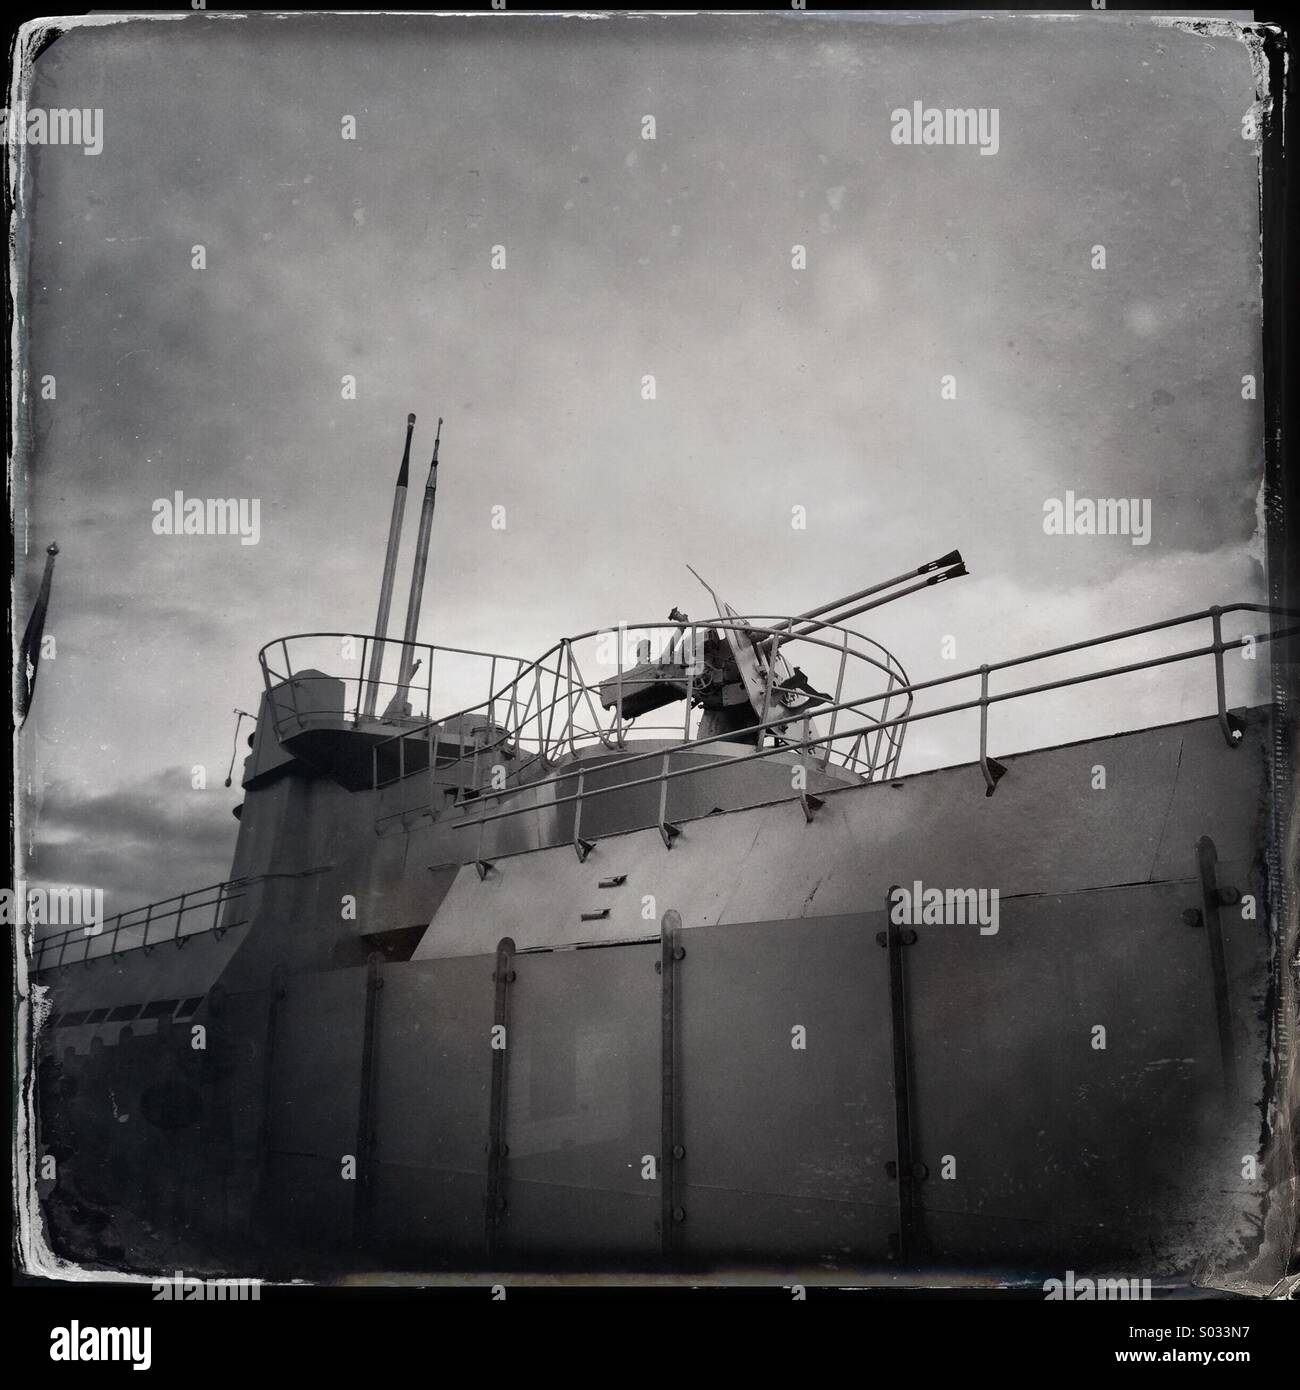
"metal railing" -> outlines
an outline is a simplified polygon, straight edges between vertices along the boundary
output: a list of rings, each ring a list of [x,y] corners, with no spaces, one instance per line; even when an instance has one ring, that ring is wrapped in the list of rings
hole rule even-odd
[[[149,952],[158,946],[171,944],[181,948],[191,936],[215,932],[218,938],[231,928],[245,924],[246,920],[221,921],[225,905],[244,897],[246,889],[259,879],[227,881],[190,891],[117,914],[95,928],[75,927],[32,942],[32,971],[36,973],[106,958],[114,959],[137,948]]]
[[[340,632],[310,632],[281,637],[266,644],[257,654],[277,738],[282,740],[308,729],[331,725],[367,726],[394,725],[423,727],[439,704],[448,708],[474,688],[490,694],[504,673],[519,674],[527,664],[522,658],[464,648],[387,639],[378,644],[372,635]],[[409,650],[418,678],[406,683],[382,675],[383,670],[400,671],[402,654]],[[386,692],[406,709],[389,712],[379,703]],[[377,648],[379,678],[370,679],[371,657]],[[380,714],[365,714],[367,697],[372,694]],[[345,660],[356,668],[339,675],[339,663]]]
[[[1214,659],[1217,718],[1227,744],[1235,748],[1243,736],[1227,710],[1224,652],[1300,635],[1300,626],[1224,641],[1221,617],[1233,613],[1259,613],[1296,618],[1298,612],[1253,603],[1237,603],[1208,609],[914,683],[905,682],[884,692],[818,707],[818,716],[832,715],[832,726],[822,735],[805,728],[797,740],[783,738],[768,748],[761,744],[751,753],[729,757],[727,765],[767,759],[793,748],[805,755],[843,740],[859,741],[897,729],[901,732],[917,722],[977,709],[980,714],[978,761],[989,797],[1006,771],[988,752],[988,708],[995,704],[1209,656]],[[631,754],[618,760],[618,769],[659,759],[659,771],[648,776],[589,788],[578,771],[576,792],[542,801],[532,795],[527,803],[489,811],[521,793],[574,781],[575,771],[570,767],[550,777],[499,790],[484,787],[475,799],[479,814],[467,816],[453,828],[479,831],[479,862],[483,855],[482,829],[487,823],[575,804],[575,841],[581,857],[586,857],[578,829],[584,800],[653,784],[659,787],[659,829],[669,846],[677,828],[666,821],[667,783],[718,769],[715,762],[671,769],[671,756],[735,738],[734,733],[679,743],[670,748]],[[995,693],[990,690],[990,678],[996,673],[1193,623],[1210,621],[1212,640],[1208,645]],[[977,697],[914,713],[910,705],[914,696],[964,681],[979,681]],[[906,712],[891,718],[870,718],[862,706],[907,696]],[[838,715],[861,714],[867,722],[836,729]],[[755,726],[760,736],[787,726],[778,717]],[[802,791],[797,796],[811,820],[817,799]],[[896,755],[889,764],[891,778],[897,771]]]
[[[491,692],[487,700],[442,719],[413,725],[372,748],[372,785],[376,790],[426,768],[454,776],[457,803],[478,797],[485,768],[500,767],[509,786],[542,785],[534,778],[582,747],[598,745],[621,755],[629,735],[670,735],[684,747],[699,748],[701,743],[772,738],[777,748],[806,744],[810,722],[827,712],[831,722],[821,766],[834,762],[865,780],[892,777],[901,754],[904,723],[886,721],[893,700],[908,708],[906,671],[884,647],[846,625],[812,620],[796,633],[778,625],[791,619],[734,618],[625,624],[566,637]],[[763,648],[763,661],[755,665],[764,685],[759,702],[765,713],[797,704],[800,708],[705,741],[690,736],[700,702],[714,680],[703,661],[708,641],[724,633],[739,635],[740,645]],[[833,746],[847,683],[856,686],[869,676],[873,698],[882,702],[881,715],[869,718],[873,726],[845,746]],[[648,724],[624,715],[624,696],[659,684],[668,688],[664,703],[682,702],[683,714],[671,724]],[[795,651],[834,692],[809,704],[807,685],[788,690],[776,678],[788,653]],[[630,639],[637,643],[637,661],[629,663],[626,648]],[[410,751],[422,738],[428,745],[415,761]],[[659,653],[651,655],[658,634]]]

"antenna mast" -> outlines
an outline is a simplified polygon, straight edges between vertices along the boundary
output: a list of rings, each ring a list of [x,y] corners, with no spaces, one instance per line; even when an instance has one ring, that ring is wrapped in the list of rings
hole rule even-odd
[[[414,413],[408,414],[405,445],[395,489],[374,637],[366,680],[364,715],[374,717],[382,668],[402,525],[407,494],[410,449],[416,417]]]
[[[387,712],[392,713],[410,712],[401,708],[407,704],[407,693],[417,662],[414,652],[426,573],[436,495],[441,426],[443,422],[441,416],[438,420],[433,455],[425,487],[403,637],[402,658],[397,690]]]

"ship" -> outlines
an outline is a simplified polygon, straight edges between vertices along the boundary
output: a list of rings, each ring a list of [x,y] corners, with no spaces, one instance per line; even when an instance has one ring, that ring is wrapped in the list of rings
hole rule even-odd
[[[936,603],[935,587],[968,573],[958,550],[799,614],[765,615],[736,610],[701,577],[696,612],[577,633],[528,656],[417,641],[434,517],[442,421],[428,472],[402,638],[389,635],[415,416],[408,418],[373,631],[285,634],[264,645],[229,878],[105,920],[33,937],[22,988],[32,1051],[31,1222],[53,1257],[93,1269],[327,1281],[424,1270],[444,1277],[527,1271],[802,1279],[1031,1279],[1104,1269],[1257,1290],[1281,1279],[1286,1247],[1285,973],[1279,960],[1275,836],[1284,723],[1276,705],[1229,706],[1226,663],[1298,630],[1265,604],[1230,603],[919,680],[863,629],[883,603]],[[990,749],[989,710],[1183,661],[1203,672],[1209,715],[1012,752]],[[959,763],[908,772],[903,744],[918,721],[964,719],[978,734]],[[1156,634],[1182,646],[1134,661],[1132,643]]]

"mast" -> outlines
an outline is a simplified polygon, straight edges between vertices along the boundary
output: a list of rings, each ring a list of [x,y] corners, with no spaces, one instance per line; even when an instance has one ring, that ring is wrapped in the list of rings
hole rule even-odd
[[[410,450],[416,416],[411,412],[408,416],[405,445],[395,488],[374,636],[366,680],[364,712],[367,717],[374,717],[382,668],[402,525],[407,494]]]
[[[406,701],[407,691],[418,663],[414,653],[426,572],[435,504],[441,427],[443,420],[439,417],[433,455],[425,487],[403,637],[402,655],[398,686],[389,710],[399,710]]]

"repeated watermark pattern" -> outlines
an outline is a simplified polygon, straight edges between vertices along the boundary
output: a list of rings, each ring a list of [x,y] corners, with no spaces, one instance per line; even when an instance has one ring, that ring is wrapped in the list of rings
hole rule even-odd
[[[56,1326],[51,1331],[50,1359],[56,1361],[81,1361],[90,1362],[113,1361],[132,1362],[132,1370],[148,1370],[152,1364],[151,1343],[151,1329],[147,1327],[105,1327],[83,1326],[74,1319],[68,1326]]]
[[[152,530],[157,535],[179,536],[202,535],[214,536],[239,535],[241,545],[257,545],[260,539],[260,498],[205,498],[187,497],[178,489],[172,497],[154,499],[151,508],[153,513]]]
[[[103,108],[30,108],[20,104],[12,108],[0,108],[0,141],[6,145],[53,146],[80,146],[84,155],[99,155],[103,148]]]
[[[927,108],[918,100],[909,108],[898,108],[891,112],[891,141],[896,145],[919,145],[978,146],[980,155],[997,155],[1000,145],[999,131],[1000,113],[998,108]]]
[[[152,1282],[151,1287],[155,1301],[260,1301],[261,1281],[254,1279],[206,1279],[186,1275],[178,1269],[173,1276]]]
[[[1150,1278],[1120,1277],[1078,1277],[1073,1270],[1067,1270],[1064,1280],[1051,1277],[1043,1283],[1046,1301],[1149,1301],[1152,1297],[1152,1286]]]
[[[1043,502],[1043,531],[1049,535],[1090,536],[1128,536],[1134,546],[1146,546],[1151,540],[1152,501],[1148,498],[1080,498],[1071,490],[1066,490],[1063,498],[1050,497]]]
[[[33,925],[82,926],[88,935],[96,935],[102,930],[104,895],[103,889],[70,886],[30,887],[22,880],[18,880],[15,888],[0,889],[0,925],[28,926]]]
[[[890,916],[893,925],[979,925],[980,935],[996,935],[999,929],[999,890],[983,888],[928,887],[918,880],[909,888],[896,888],[891,901]]]

